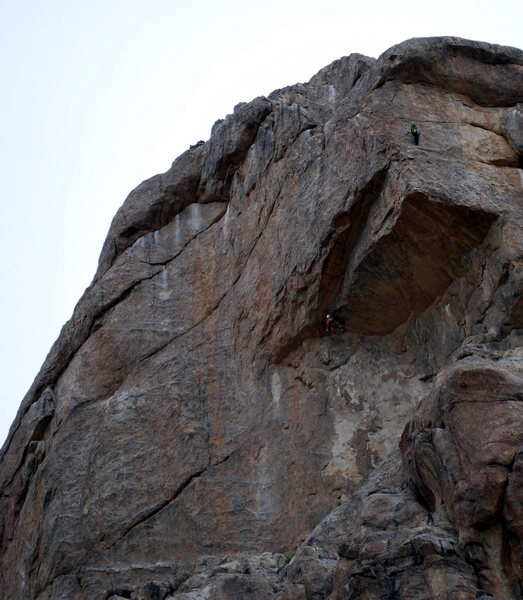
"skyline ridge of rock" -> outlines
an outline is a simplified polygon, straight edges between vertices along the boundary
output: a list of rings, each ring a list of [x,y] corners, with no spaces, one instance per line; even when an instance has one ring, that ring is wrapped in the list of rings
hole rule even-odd
[[[377,59],[354,54],[335,61],[310,79],[240,105],[213,126],[210,139],[190,147],[166,173],[149,178],[132,191],[112,221],[94,277],[59,336],[22,403],[0,455],[0,590],[22,600],[265,598],[284,600],[383,598],[519,599],[522,593],[523,409],[523,251],[523,51],[451,37],[412,39],[390,48]],[[343,326],[343,331],[326,332],[324,318],[330,311]],[[415,146],[408,131],[412,120],[421,126],[421,143]]]

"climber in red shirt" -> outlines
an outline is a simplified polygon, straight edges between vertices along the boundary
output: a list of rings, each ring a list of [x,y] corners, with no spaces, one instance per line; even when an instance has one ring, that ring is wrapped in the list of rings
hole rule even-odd
[[[345,329],[343,324],[331,315],[327,313],[325,321],[326,331],[329,333],[344,333]]]

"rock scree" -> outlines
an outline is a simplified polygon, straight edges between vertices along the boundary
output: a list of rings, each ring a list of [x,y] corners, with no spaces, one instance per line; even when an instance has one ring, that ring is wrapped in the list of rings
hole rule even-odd
[[[375,59],[356,54],[337,60],[309,80],[239,105],[213,127],[209,141],[192,145],[166,172],[138,185],[115,215],[102,250],[97,271],[24,398],[0,456],[0,596],[20,600],[322,600],[431,600],[518,599],[522,598],[523,479],[523,51],[450,37],[406,40]],[[325,327],[325,314],[331,313],[343,327],[330,334]],[[413,119],[421,129],[419,145],[414,145],[409,128]]]

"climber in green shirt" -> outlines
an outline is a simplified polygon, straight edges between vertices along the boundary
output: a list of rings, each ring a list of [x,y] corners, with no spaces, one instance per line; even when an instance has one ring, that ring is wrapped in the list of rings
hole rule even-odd
[[[414,139],[414,143],[417,145],[419,144],[420,130],[419,128],[414,121],[411,122],[410,131]]]

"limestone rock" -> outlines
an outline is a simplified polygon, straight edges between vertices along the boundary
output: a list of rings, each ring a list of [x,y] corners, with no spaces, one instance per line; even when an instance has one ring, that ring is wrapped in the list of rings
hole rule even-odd
[[[376,60],[355,54],[338,60],[311,79],[241,105],[214,126],[209,141],[196,144],[174,162],[170,170],[137,186],[116,214],[101,253],[98,270],[23,401],[0,456],[0,587],[8,597],[33,600],[132,598],[332,598],[473,598],[486,592],[512,600],[520,595],[521,461],[517,400],[521,392],[523,311],[521,107],[523,100],[523,54],[520,50],[454,38],[412,39],[390,49]],[[333,313],[344,329],[334,335],[325,331],[325,313]],[[475,428],[471,414],[495,417],[496,427]],[[408,130],[413,119],[421,126],[420,146],[413,145]],[[397,448],[403,431],[404,469]]]

